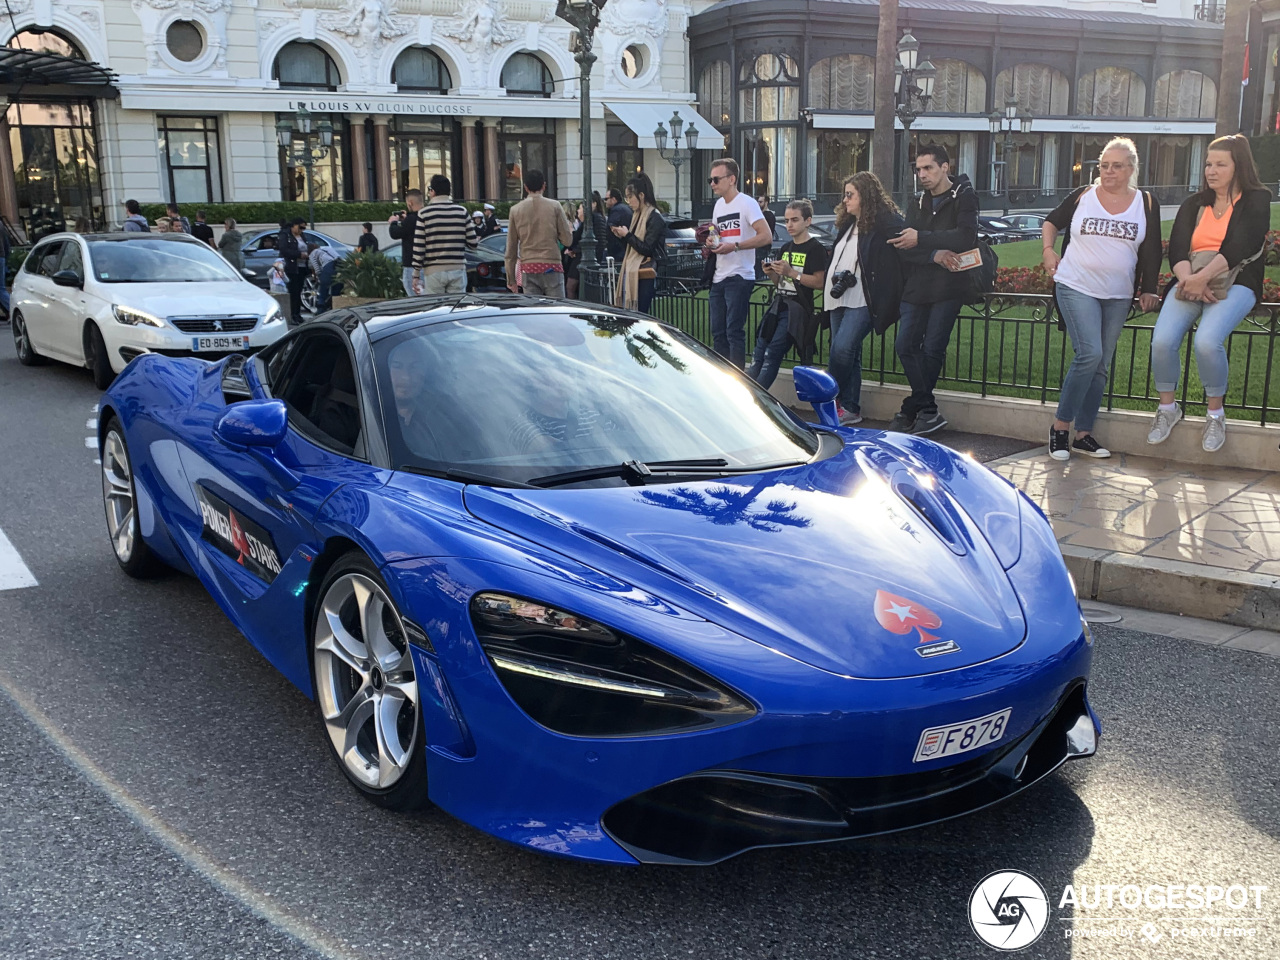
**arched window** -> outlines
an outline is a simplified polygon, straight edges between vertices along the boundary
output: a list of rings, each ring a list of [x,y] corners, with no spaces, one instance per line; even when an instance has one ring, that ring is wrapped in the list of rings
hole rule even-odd
[[[445,94],[452,86],[452,80],[447,67],[438,55],[425,47],[411,46],[400,53],[392,67],[391,80],[400,91],[418,91]]]
[[[798,68],[795,60],[787,55],[763,54],[752,60],[745,61],[740,71],[740,124],[797,120],[799,112],[798,102],[799,84]]]
[[[537,57],[531,54],[522,52],[512,55],[503,66],[500,81],[508,96],[541,97],[551,97],[553,89],[552,75],[545,64]]]
[[[718,60],[707,65],[701,72],[699,80],[698,91],[700,104],[708,117],[712,119],[721,129],[727,129],[731,123],[730,109],[731,101],[731,76],[729,62]]]
[[[744,60],[739,74],[738,95],[741,148],[734,154],[740,158],[741,173],[739,187],[754,197],[763,194],[778,197],[794,195],[796,180],[800,81],[798,65],[793,57],[783,53],[765,53]]]
[[[996,76],[994,101],[997,108],[1002,108],[1006,100],[1012,95],[1017,101],[1020,108],[1037,116],[1062,116],[1067,114],[1070,82],[1062,72],[1046,65],[1030,63],[1022,63],[1002,71]]]
[[[1176,70],[1165,74],[1157,80],[1152,111],[1153,116],[1175,118],[1214,118],[1216,106],[1216,85],[1212,78],[1194,70]]]
[[[1145,117],[1146,88],[1143,79],[1132,71],[1121,67],[1108,66],[1099,68],[1082,76],[1077,86],[1076,114],[1084,116]]]
[[[50,53],[76,59],[87,59],[76,43],[59,33],[49,30],[36,31],[32,30],[24,30],[15,34],[6,46],[12,49],[21,49],[29,51]]]
[[[327,52],[314,43],[295,41],[285,45],[276,56],[273,66],[272,75],[282,88],[336,91],[341,81],[337,66]]]
[[[937,71],[930,111],[940,113],[965,113],[980,114],[986,111],[987,80],[985,76],[978,68],[964,61],[953,59],[937,59],[932,61]]]
[[[845,54],[820,60],[810,68],[808,77],[809,87],[808,106],[815,109],[828,109],[844,111],[872,111],[874,107],[874,87],[875,63],[873,57],[857,54]]]

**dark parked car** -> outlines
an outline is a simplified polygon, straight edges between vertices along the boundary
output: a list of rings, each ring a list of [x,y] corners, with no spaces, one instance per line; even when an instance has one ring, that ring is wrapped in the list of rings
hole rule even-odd
[[[990,244],[998,244],[1038,238],[1042,234],[1038,225],[1033,228],[1022,228],[1015,225],[1012,220],[1000,217],[979,216],[978,221],[978,229],[979,237]]]
[[[480,240],[480,245],[475,251],[469,250],[465,251],[465,256],[469,291],[496,288],[506,289],[506,281],[504,255],[506,234],[495,234]],[[402,247],[397,243],[390,249],[383,251],[389,258],[400,264],[402,258]]]

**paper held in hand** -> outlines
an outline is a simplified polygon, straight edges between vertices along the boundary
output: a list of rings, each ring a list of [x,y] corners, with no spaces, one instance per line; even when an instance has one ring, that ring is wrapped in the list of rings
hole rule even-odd
[[[955,265],[952,269],[955,271],[963,271],[973,269],[981,266],[982,262],[981,252],[977,247],[968,251],[957,254],[957,261]]]

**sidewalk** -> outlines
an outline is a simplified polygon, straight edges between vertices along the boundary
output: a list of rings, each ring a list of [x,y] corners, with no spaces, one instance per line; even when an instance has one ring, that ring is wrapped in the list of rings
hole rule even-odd
[[[1104,461],[1075,456],[1067,463],[1051,460],[1042,447],[987,463],[1026,493],[1049,516],[1082,599],[1192,616],[1250,628],[1275,629],[1280,625],[1280,473],[1179,463],[1120,453]]]

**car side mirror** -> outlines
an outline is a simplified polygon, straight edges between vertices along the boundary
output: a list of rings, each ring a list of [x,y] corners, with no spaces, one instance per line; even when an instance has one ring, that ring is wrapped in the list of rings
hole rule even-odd
[[[830,374],[817,368],[804,366],[798,366],[793,369],[793,380],[798,400],[812,405],[822,424],[829,427],[839,427],[839,421],[836,409],[836,402],[839,392],[838,384]]]
[[[75,271],[69,269],[58,271],[51,276],[52,281],[58,286],[81,288],[83,287],[83,277]]]
[[[255,279],[256,274],[255,276],[254,272],[246,268],[242,268],[242,272],[243,276],[250,280]]]
[[[264,400],[250,400],[231,404],[216,424],[214,430],[215,435],[221,442],[234,449],[242,451],[254,448],[269,451],[277,447],[286,437],[288,426],[287,410],[283,401],[276,399]]]

